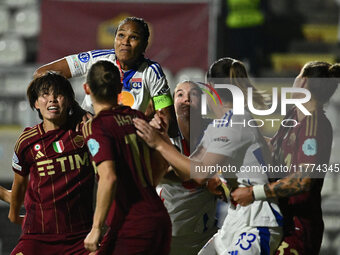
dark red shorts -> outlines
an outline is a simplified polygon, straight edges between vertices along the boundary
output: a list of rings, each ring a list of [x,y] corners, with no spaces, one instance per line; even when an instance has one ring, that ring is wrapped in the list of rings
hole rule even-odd
[[[135,255],[165,255],[169,254],[171,238],[171,222],[168,215],[164,215],[160,217],[151,217],[143,218],[138,221],[130,222],[126,222],[119,231],[118,233],[113,231],[112,229],[109,229],[104,237],[99,250],[96,255]]]
[[[277,250],[275,255],[318,255],[320,250],[324,228],[322,220],[318,219],[313,220],[305,219],[297,217],[294,217],[294,229],[290,233],[286,233],[281,244]]]
[[[84,249],[84,240],[87,234],[88,233],[82,233],[75,235],[43,235],[25,234],[21,236],[19,242],[16,246],[11,253],[11,255],[23,254],[26,255],[35,255],[39,254],[50,255],[61,255],[59,254],[68,255],[86,255],[90,252]]]
[[[295,236],[286,236],[288,237],[284,237],[284,239],[281,243],[275,254],[278,255],[301,255],[306,254],[304,250],[304,245],[302,241]]]

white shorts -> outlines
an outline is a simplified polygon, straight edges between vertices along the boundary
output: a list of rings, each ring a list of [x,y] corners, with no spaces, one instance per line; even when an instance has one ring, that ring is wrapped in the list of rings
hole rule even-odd
[[[228,214],[222,228],[215,234],[201,250],[197,255],[250,255],[263,254],[267,255],[274,254],[282,239],[282,227],[267,227],[265,226],[261,227],[249,226],[249,224],[246,215],[242,215],[239,210],[229,210]]]
[[[200,251],[197,255],[263,255],[261,254],[267,255],[274,254],[277,248],[280,243],[282,236],[282,229],[279,227],[266,227],[254,228],[249,227],[241,229],[234,234],[230,233],[234,237],[229,245],[227,242],[223,242],[219,237],[219,233],[215,234],[208,242]]]

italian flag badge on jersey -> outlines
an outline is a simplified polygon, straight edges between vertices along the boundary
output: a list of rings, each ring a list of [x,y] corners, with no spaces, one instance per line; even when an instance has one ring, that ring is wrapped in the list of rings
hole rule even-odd
[[[62,153],[64,150],[64,146],[62,141],[60,140],[61,141],[53,142],[53,147],[55,152],[60,153]]]

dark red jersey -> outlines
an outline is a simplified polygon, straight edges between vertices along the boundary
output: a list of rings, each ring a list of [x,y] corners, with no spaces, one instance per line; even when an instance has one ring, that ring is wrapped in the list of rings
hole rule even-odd
[[[95,163],[97,165],[104,161],[109,160],[114,161],[117,178],[117,186],[114,204],[107,218],[107,224],[111,227],[111,231],[116,232],[118,237],[138,236],[139,231],[145,231],[145,224],[142,224],[143,218],[163,217],[165,223],[171,222],[164,206],[156,192],[153,184],[150,154],[150,149],[137,135],[132,119],[136,117],[145,119],[144,114],[130,108],[121,106],[113,110],[102,111],[92,120],[85,124],[83,131],[84,136],[90,152]]]
[[[301,239],[304,246],[299,250],[299,254],[317,254],[320,248],[324,226],[322,218],[321,201],[321,191],[323,183],[323,178],[328,166],[331,152],[332,138],[332,128],[330,123],[324,114],[322,109],[312,112],[312,116],[307,116],[294,127],[288,128],[282,126],[272,140],[274,151],[274,163],[277,165],[285,165],[291,168],[291,172],[296,167],[296,171],[300,171],[299,165],[304,164],[311,164],[308,169],[314,182],[310,191],[284,199],[280,199],[280,206],[285,218],[285,227],[286,231],[285,235],[299,237]],[[286,116],[285,119],[293,119],[298,122],[296,110],[294,107]],[[287,238],[287,243],[295,238]]]
[[[76,132],[69,129],[59,129],[50,131],[45,134],[42,123],[31,128],[26,128],[19,138],[15,146],[15,150],[12,162],[12,166],[15,173],[24,176],[29,175],[29,182],[24,202],[26,214],[23,226],[23,234],[65,234],[89,231],[92,224],[93,210],[92,206],[93,198],[94,171],[90,160],[88,151],[81,132]]]

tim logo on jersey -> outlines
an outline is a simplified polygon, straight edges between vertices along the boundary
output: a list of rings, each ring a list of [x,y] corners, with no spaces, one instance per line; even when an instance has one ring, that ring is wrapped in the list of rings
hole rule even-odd
[[[138,89],[142,88],[142,78],[132,78],[130,81],[131,89]]]

